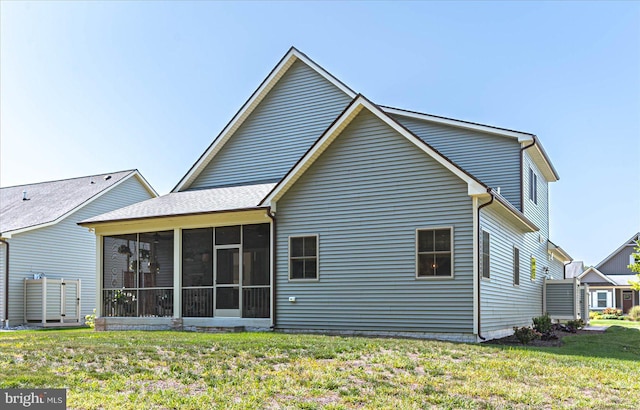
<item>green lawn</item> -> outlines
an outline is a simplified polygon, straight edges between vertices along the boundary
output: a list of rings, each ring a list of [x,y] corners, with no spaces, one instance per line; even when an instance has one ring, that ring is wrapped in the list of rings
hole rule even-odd
[[[620,326],[632,328],[640,329],[640,322],[638,322],[627,320],[607,320],[603,319],[599,320],[591,319],[589,325],[592,326]]]
[[[82,409],[105,408],[131,409],[138,408],[330,408],[457,408],[640,408],[640,330],[613,327],[603,334],[569,337],[562,348],[538,348],[464,344],[418,340],[260,333],[209,334],[178,332],[94,332],[86,330],[0,332],[0,388],[43,387],[68,388],[68,407]]]

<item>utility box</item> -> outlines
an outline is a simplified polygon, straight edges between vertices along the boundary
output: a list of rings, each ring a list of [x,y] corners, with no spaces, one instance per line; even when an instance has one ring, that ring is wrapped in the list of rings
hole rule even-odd
[[[543,306],[544,312],[549,314],[552,319],[559,320],[574,320],[581,319],[588,322],[588,306],[585,311],[585,304],[588,299],[585,299],[585,288],[576,277],[562,280],[545,280],[543,294]],[[586,293],[588,296],[588,287]]]
[[[80,325],[80,300],[81,280],[74,280],[56,279],[43,277],[39,279],[25,279],[24,284],[24,298],[25,302],[24,311],[24,319],[26,323],[39,323],[44,327]]]

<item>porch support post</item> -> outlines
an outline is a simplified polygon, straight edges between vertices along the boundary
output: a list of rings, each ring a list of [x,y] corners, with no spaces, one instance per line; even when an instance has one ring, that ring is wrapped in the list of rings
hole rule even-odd
[[[174,280],[173,285],[174,289],[173,302],[173,317],[178,318],[182,317],[181,306],[182,306],[181,299],[182,292],[181,291],[182,257],[182,230],[179,228],[174,228],[174,259],[173,263],[174,267]]]
[[[96,291],[96,296],[95,317],[98,318],[103,316],[103,290],[104,284],[102,268],[103,266],[103,236],[96,233],[96,278],[97,282]],[[80,305],[79,309],[82,307]]]

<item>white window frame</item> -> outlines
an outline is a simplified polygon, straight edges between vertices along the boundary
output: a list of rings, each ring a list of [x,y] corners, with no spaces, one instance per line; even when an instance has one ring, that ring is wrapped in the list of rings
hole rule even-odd
[[[481,273],[481,280],[491,281],[491,244],[492,240],[491,237],[493,236],[492,232],[486,229],[481,229],[481,236],[479,241],[480,251],[480,258],[479,262]],[[485,244],[484,243],[484,235],[485,233],[489,235],[489,251],[488,249],[489,263],[488,276],[485,276],[484,257]]]
[[[420,280],[434,280],[453,279],[455,270],[454,269],[454,227],[450,225],[451,226],[432,226],[417,228],[415,231],[415,279]],[[423,276],[419,275],[419,256],[420,254],[418,246],[419,246],[419,232],[426,231],[444,230],[447,229],[450,231],[450,244],[451,266],[451,270],[450,275],[442,276]],[[428,252],[421,252],[424,253],[430,253]]]
[[[595,290],[592,294],[592,309],[598,310],[602,310],[611,307],[613,307],[612,298],[612,292],[608,290]],[[605,294],[606,296],[606,306],[602,307],[598,305],[599,298],[598,297],[599,294]]]
[[[294,282],[318,282],[320,277],[320,266],[319,259],[320,261],[319,248],[319,234],[302,234],[298,235],[292,235],[288,237],[288,280]],[[292,258],[291,254],[292,248],[291,244],[293,239],[302,238],[306,238],[309,237],[315,237],[316,241],[316,253],[315,257],[316,261],[316,278],[292,278]]]

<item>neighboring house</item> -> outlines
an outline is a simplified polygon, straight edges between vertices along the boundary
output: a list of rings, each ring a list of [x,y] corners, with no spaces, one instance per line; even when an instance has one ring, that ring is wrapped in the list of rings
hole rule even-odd
[[[602,310],[608,308],[614,308],[621,309],[625,314],[632,307],[640,304],[639,292],[631,289],[629,281],[638,281],[638,276],[627,267],[634,262],[632,255],[635,251],[636,241],[640,240],[640,232],[638,232],[596,266],[587,268],[579,277],[581,282],[589,285],[590,297],[590,310]]]
[[[85,220],[80,224],[94,229],[99,239],[98,274],[102,288],[97,329],[156,328],[201,328],[237,326],[277,329],[287,331],[399,334],[473,341],[510,334],[513,326],[530,325],[532,317],[541,315],[544,278],[564,279],[563,263],[572,260],[563,250],[549,241],[549,183],[559,178],[536,136],[528,133],[376,105],[341,82],[293,47],[282,59],[170,194]]]
[[[0,188],[0,303],[0,315],[3,321],[8,318],[10,324],[24,323],[25,299],[24,279],[43,274],[47,278],[81,279],[81,317],[92,312],[96,305],[96,263],[95,259],[96,239],[94,234],[77,225],[78,221],[158,196],[136,169],[119,172],[54,181]]]

